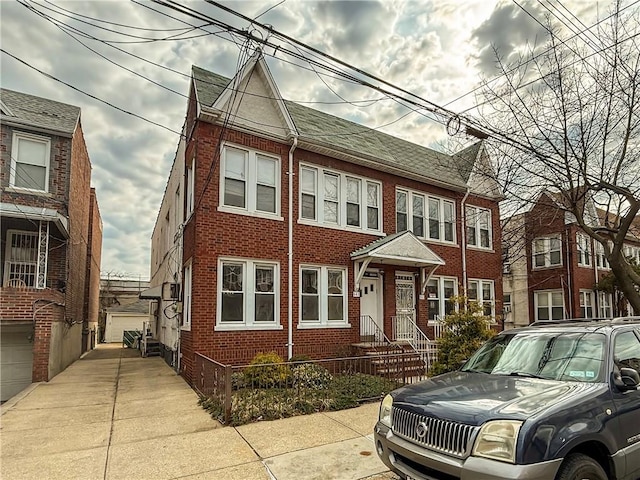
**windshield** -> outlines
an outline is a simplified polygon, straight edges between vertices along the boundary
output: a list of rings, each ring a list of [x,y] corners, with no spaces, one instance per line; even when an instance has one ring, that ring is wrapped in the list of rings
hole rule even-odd
[[[461,371],[470,371],[501,375],[509,375],[584,382],[599,382],[603,376],[605,335],[596,333],[572,332],[520,332],[522,333],[498,335],[489,341],[475,353],[463,367]]]

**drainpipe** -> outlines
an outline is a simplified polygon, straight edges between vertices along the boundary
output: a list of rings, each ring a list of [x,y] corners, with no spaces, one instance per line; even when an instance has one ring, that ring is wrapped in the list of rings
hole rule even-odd
[[[461,226],[462,224],[461,232],[462,230],[461,241],[462,267],[463,273],[463,293],[466,298],[467,292],[467,277],[466,254],[466,223],[465,204],[470,192],[470,188],[467,188],[466,192],[461,202]]]
[[[288,359],[291,359],[293,355],[293,328],[292,330],[293,316],[292,308],[293,300],[293,293],[292,289],[293,283],[293,208],[293,188],[294,166],[293,155],[298,143],[298,137],[294,134],[292,145],[289,152],[288,173],[287,171],[288,179],[288,339],[287,343],[288,353]]]

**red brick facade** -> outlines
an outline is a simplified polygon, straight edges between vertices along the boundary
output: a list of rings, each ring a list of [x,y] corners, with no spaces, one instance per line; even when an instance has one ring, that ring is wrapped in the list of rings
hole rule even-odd
[[[447,263],[439,268],[434,275],[456,277],[460,285],[459,294],[463,291],[463,221],[462,202],[466,192],[446,189],[298,148],[294,152],[293,208],[293,269],[288,271],[288,157],[291,145],[228,129],[223,134],[224,141],[272,154],[280,158],[280,220],[262,218],[219,211],[220,165],[220,127],[194,119],[191,102],[186,131],[194,132],[187,146],[185,157],[188,165],[195,157],[196,165],[195,191],[196,209],[185,225],[183,263],[192,265],[192,313],[190,330],[181,331],[181,371],[189,381],[193,377],[194,353],[199,352],[219,361],[233,363],[248,362],[257,352],[274,350],[287,357],[288,277],[292,276],[293,355],[303,354],[317,358],[343,355],[359,340],[360,299],[352,297],[355,270],[350,254],[381,237],[373,234],[299,223],[299,171],[301,162],[379,181],[382,186],[382,223],[384,234],[396,233],[396,187],[402,187],[455,200],[456,244],[426,242],[427,246]],[[216,331],[219,256],[227,257],[278,261],[280,274],[279,305],[281,330]],[[350,328],[298,329],[300,264],[339,266],[348,270],[345,288]],[[495,287],[495,311],[501,313],[502,283],[500,217],[497,201],[469,195],[465,204],[490,209],[492,222],[492,250],[466,248],[466,278],[493,280]],[[372,263],[369,267],[382,270],[384,323],[385,332],[391,332],[391,317],[396,315],[396,297],[395,274],[401,271],[418,275],[420,269]],[[427,321],[427,300],[417,300],[416,319],[418,325],[425,333],[430,331]],[[415,294],[416,300],[420,293],[418,280]]]
[[[46,192],[30,192],[11,187],[9,173],[12,166],[12,140],[15,131],[30,133],[29,127],[16,128],[5,124],[1,125],[0,198],[1,204],[12,206],[11,214],[2,217],[0,252],[2,256],[0,323],[4,325],[18,324],[33,325],[33,381],[47,381],[80,356],[82,322],[97,322],[99,286],[99,275],[102,235],[99,212],[95,198],[90,189],[91,165],[79,120],[71,137],[38,131],[32,133],[50,140],[48,187]],[[40,226],[46,231],[47,223],[49,230],[48,250],[46,254],[46,275],[45,288],[35,288],[30,286],[10,287],[5,284],[6,244],[9,230],[38,233]],[[39,218],[36,214],[42,208],[57,215],[58,221]]]

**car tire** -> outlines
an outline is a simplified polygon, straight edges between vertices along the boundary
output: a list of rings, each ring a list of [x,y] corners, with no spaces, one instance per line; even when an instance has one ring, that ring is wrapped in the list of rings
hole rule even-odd
[[[608,476],[599,463],[592,458],[586,455],[578,453],[574,453],[566,457],[561,465],[557,475],[556,476],[556,480],[608,480]]]

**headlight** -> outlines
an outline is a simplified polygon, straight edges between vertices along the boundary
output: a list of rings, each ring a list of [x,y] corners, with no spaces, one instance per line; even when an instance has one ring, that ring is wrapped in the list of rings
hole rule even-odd
[[[476,440],[473,450],[472,455],[478,456],[511,463],[515,463],[515,456],[516,446],[519,430],[522,424],[520,421],[500,420],[498,421],[491,421],[484,424],[481,429]]]
[[[381,404],[379,414],[379,421],[387,426],[391,427],[391,411],[393,402],[393,398],[390,394],[386,395]]]

